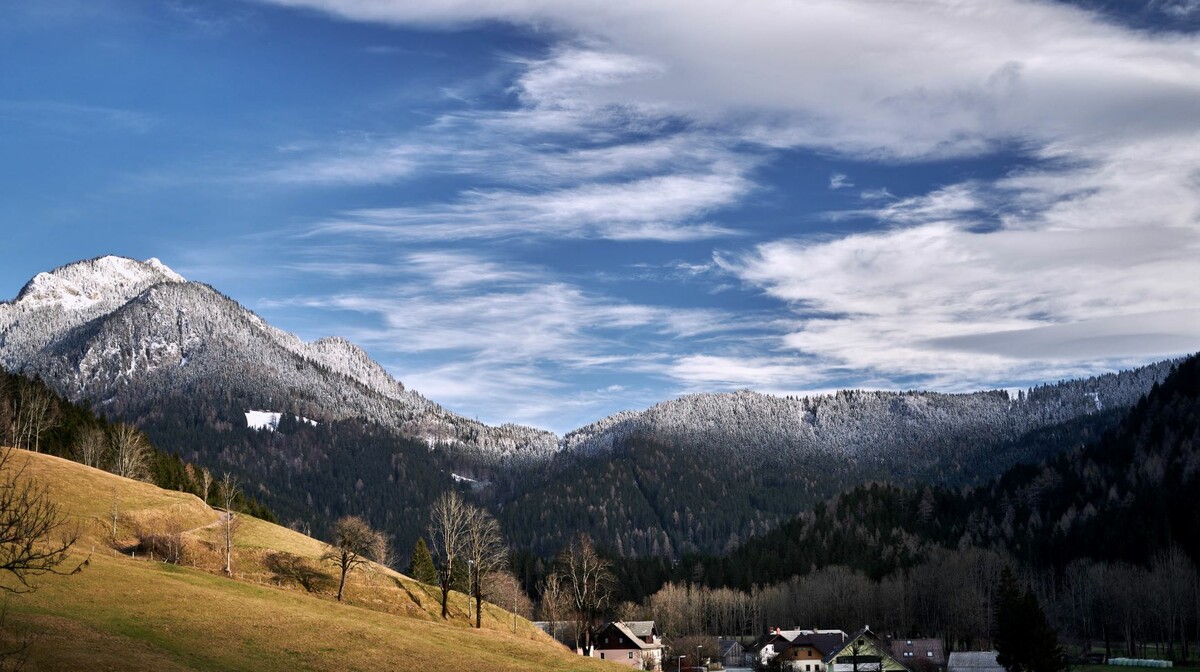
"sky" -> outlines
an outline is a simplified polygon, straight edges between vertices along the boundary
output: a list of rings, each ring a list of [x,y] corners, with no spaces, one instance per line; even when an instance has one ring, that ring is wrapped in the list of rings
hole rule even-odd
[[[491,423],[518,422],[562,432],[623,409],[639,409],[685,393],[744,389],[804,395],[846,388],[958,391],[1018,387],[1111,371],[1200,350],[1200,0],[906,0],[204,0],[0,0],[0,223],[0,297],[13,297],[35,273],[105,253],[160,260],[189,279],[208,283],[278,326],[308,339],[339,334],[359,344],[404,384],[460,413]]]

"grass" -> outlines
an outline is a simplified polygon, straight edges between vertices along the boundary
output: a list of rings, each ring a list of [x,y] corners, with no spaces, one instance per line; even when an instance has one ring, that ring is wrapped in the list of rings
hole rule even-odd
[[[451,620],[440,619],[440,592],[381,566],[351,577],[345,604],[333,601],[329,585],[310,593],[273,569],[272,558],[287,557],[335,577],[317,562],[324,545],[294,531],[244,516],[237,537],[234,580],[219,574],[219,555],[211,544],[217,539],[219,515],[192,495],[165,491],[53,457],[19,452],[18,457],[29,462],[25,471],[49,486],[51,494],[83,529],[84,537],[76,548],[92,557],[81,573],[70,577],[44,576],[35,592],[9,599],[12,622],[36,635],[28,669],[155,670],[369,670],[392,669],[459,670],[617,670],[613,664],[574,656],[521,618],[514,635],[511,614],[485,604],[483,631],[468,627],[466,595],[453,594]],[[184,564],[172,565],[128,556],[113,549],[109,515],[115,490],[122,514],[115,546],[124,548],[149,526],[172,524],[191,529]]]

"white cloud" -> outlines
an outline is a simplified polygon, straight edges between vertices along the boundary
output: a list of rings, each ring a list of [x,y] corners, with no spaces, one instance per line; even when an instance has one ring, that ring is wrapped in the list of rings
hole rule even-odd
[[[854,187],[854,183],[850,181],[847,175],[843,173],[834,173],[830,176],[829,187],[832,190]]]
[[[513,191],[475,191],[466,193],[459,202],[421,207],[401,207],[351,211],[312,228],[310,235],[350,234],[413,241],[435,241],[507,237],[530,234],[563,237],[680,241],[736,235],[731,229],[699,220],[709,211],[732,204],[752,187],[750,183],[738,175],[676,175],[658,176],[622,183],[601,183],[529,194]]]
[[[931,374],[935,385],[955,387],[1044,378],[1054,372],[1088,372],[1118,364],[1186,353],[1200,348],[1200,183],[1194,167],[1200,159],[1195,139],[1184,152],[1150,143],[1124,147],[1109,158],[1067,168],[1030,170],[989,184],[963,183],[873,212],[900,227],[824,240],[786,240],[759,245],[752,254],[718,260],[746,282],[787,303],[802,321],[784,340],[785,346],[832,366],[894,378]],[[995,226],[980,228],[976,205],[993,199],[1008,203]]]
[[[557,278],[547,269],[503,262],[497,258],[458,251],[419,251],[373,267],[373,287],[260,302],[259,310],[351,311],[365,317],[350,328],[343,316],[337,332],[368,349],[400,379],[423,394],[468,414],[481,413],[486,421],[521,421],[566,431],[568,421],[582,424],[609,410],[616,399],[652,402],[658,399],[636,382],[643,376],[674,379],[674,358],[688,355],[702,343],[743,343],[746,327],[724,311],[636,303],[593,292]],[[591,391],[577,387],[578,377],[619,378],[622,384],[606,382]],[[306,272],[332,272],[337,268],[335,258],[329,267],[298,266]]]
[[[901,199],[880,188],[860,193],[868,207],[844,214],[878,220],[877,231],[773,241],[716,257],[724,268],[790,307],[797,324],[776,345],[801,355],[684,353],[673,368],[678,380],[719,385],[750,379],[773,385],[819,385],[837,372],[883,382],[923,375],[945,388],[1086,373],[1117,364],[1196,349],[1200,337],[1200,114],[1200,35],[1131,30],[1074,6],[1028,0],[824,0],[747,3],[730,0],[577,0],[418,0],[393,4],[376,0],[274,0],[280,4],[317,8],[354,20],[446,27],[497,21],[536,27],[557,43],[544,60],[529,61],[514,85],[521,109],[472,117],[480,133],[561,134],[567,146],[586,136],[613,148],[613,171],[598,185],[576,162],[577,178],[533,193],[515,189],[470,192],[452,204],[351,213],[323,230],[368,232],[415,240],[504,236],[514,232],[626,239],[689,240],[731,233],[705,221],[709,212],[736,204],[752,192],[746,145],[763,152],[797,148],[895,164],[1006,152],[1037,160],[1034,166],[997,179],[969,179]],[[681,142],[708,139],[705,159],[668,147],[629,142],[626,134],[667,128],[671,120],[685,120]],[[652,166],[653,174],[621,181],[614,178],[635,165]],[[1162,11],[1191,14],[1193,0],[1175,0]],[[528,166],[570,165],[570,152]],[[829,187],[850,186],[838,174]]]
[[[1060,137],[1142,136],[1192,127],[1199,111],[1195,35],[1167,36],[1123,29],[1082,10],[1057,3],[1008,0],[883,3],[866,0],[814,0],[802,3],[745,3],[734,0],[585,0],[570,3],[530,0],[476,0],[387,3],[364,0],[278,0],[279,4],[319,8],[347,18],[403,24],[449,25],[501,20],[558,30],[568,45],[527,77],[523,92],[535,101],[557,103],[559,108],[620,106],[737,123],[748,137],[771,146],[811,146],[861,155],[899,158],[976,154],[1009,140],[1044,142]]]

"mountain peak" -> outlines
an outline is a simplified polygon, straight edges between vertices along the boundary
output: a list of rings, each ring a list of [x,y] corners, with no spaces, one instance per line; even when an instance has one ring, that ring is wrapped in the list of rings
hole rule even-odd
[[[66,264],[49,272],[39,273],[24,286],[14,302],[33,308],[55,306],[68,311],[86,310],[102,304],[114,305],[124,303],[151,286],[165,282],[182,283],[187,281],[156,258],[143,261],[112,255]]]

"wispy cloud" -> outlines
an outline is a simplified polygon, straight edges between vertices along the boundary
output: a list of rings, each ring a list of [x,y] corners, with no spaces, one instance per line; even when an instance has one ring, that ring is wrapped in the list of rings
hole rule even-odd
[[[1136,30],[1071,4],[1009,0],[882,3],[871,0],[839,0],[749,5],[731,0],[584,0],[568,3],[491,0],[381,4],[342,0],[274,0],[356,20],[443,27],[494,21],[536,26],[556,42],[543,59],[523,61],[512,85],[518,108],[445,115],[434,127],[470,129],[478,158],[515,157],[501,187],[466,191],[447,203],[353,211],[320,224],[313,233],[370,235],[409,241],[544,236],[682,241],[728,235],[742,227],[715,216],[742,203],[757,187],[752,168],[779,152],[813,152],[890,166],[985,156],[1020,157],[1035,164],[999,178],[966,178],[899,199],[885,188],[861,190],[862,208],[830,214],[870,228],[761,242],[715,256],[720,267],[779,303],[791,325],[768,345],[671,353],[673,377],[690,385],[823,386],[837,378],[881,382],[920,379],[944,389],[1073,374],[1195,349],[1200,341],[1200,184],[1197,179],[1200,107],[1200,35]],[[505,136],[559,147],[556,152],[525,152],[491,142]],[[572,292],[544,287],[524,299],[550,306]],[[1194,12],[1192,0],[1162,2],[1161,12],[1182,16]],[[829,189],[852,188],[849,176],[833,173]]]
[[[531,194],[508,191],[469,191],[459,202],[421,207],[402,207],[352,211],[313,227],[308,235],[354,235],[417,241],[445,241],[484,238],[501,238],[533,234],[556,237],[681,241],[736,235],[736,231],[700,219],[709,211],[729,205],[751,188],[749,182],[737,175],[703,175],[695,176],[657,176],[626,183],[596,184]]]
[[[1032,170],[988,184],[963,183],[873,212],[879,219],[901,225],[895,228],[819,241],[784,240],[760,245],[750,254],[720,261],[744,281],[787,303],[801,321],[783,341],[791,349],[820,359],[823,366],[835,366],[890,378],[928,375],[934,384],[950,387],[1043,378],[1047,371],[1078,371],[1194,351],[1200,343],[1200,290],[1192,278],[1200,277],[1200,195],[1192,160],[1181,157],[1171,171],[1162,162],[1165,147],[1149,142],[1106,160],[1070,168]],[[1011,208],[1000,214],[998,225],[981,228],[975,205],[986,196],[980,192],[1006,193]]]
[[[45,131],[76,134],[83,133],[93,133],[100,129],[118,132],[145,133],[155,126],[155,118],[151,115],[135,110],[63,101],[41,100],[0,100],[0,120],[12,124],[33,126]]]
[[[608,383],[588,393],[578,390],[578,377],[618,377],[634,373],[674,380],[674,359],[692,353],[699,343],[742,341],[747,328],[722,310],[635,303],[587,290],[560,279],[548,270],[457,251],[420,251],[367,270],[399,269],[399,275],[377,275],[370,288],[259,302],[260,310],[351,311],[367,319],[361,326],[341,329],[341,334],[365,346],[407,384],[430,397],[461,409],[480,409],[492,420],[523,420],[564,430],[562,417],[553,417],[554,402],[576,403],[581,414],[623,393]],[[296,267],[305,272],[339,273],[337,263],[325,265],[301,264]]]

